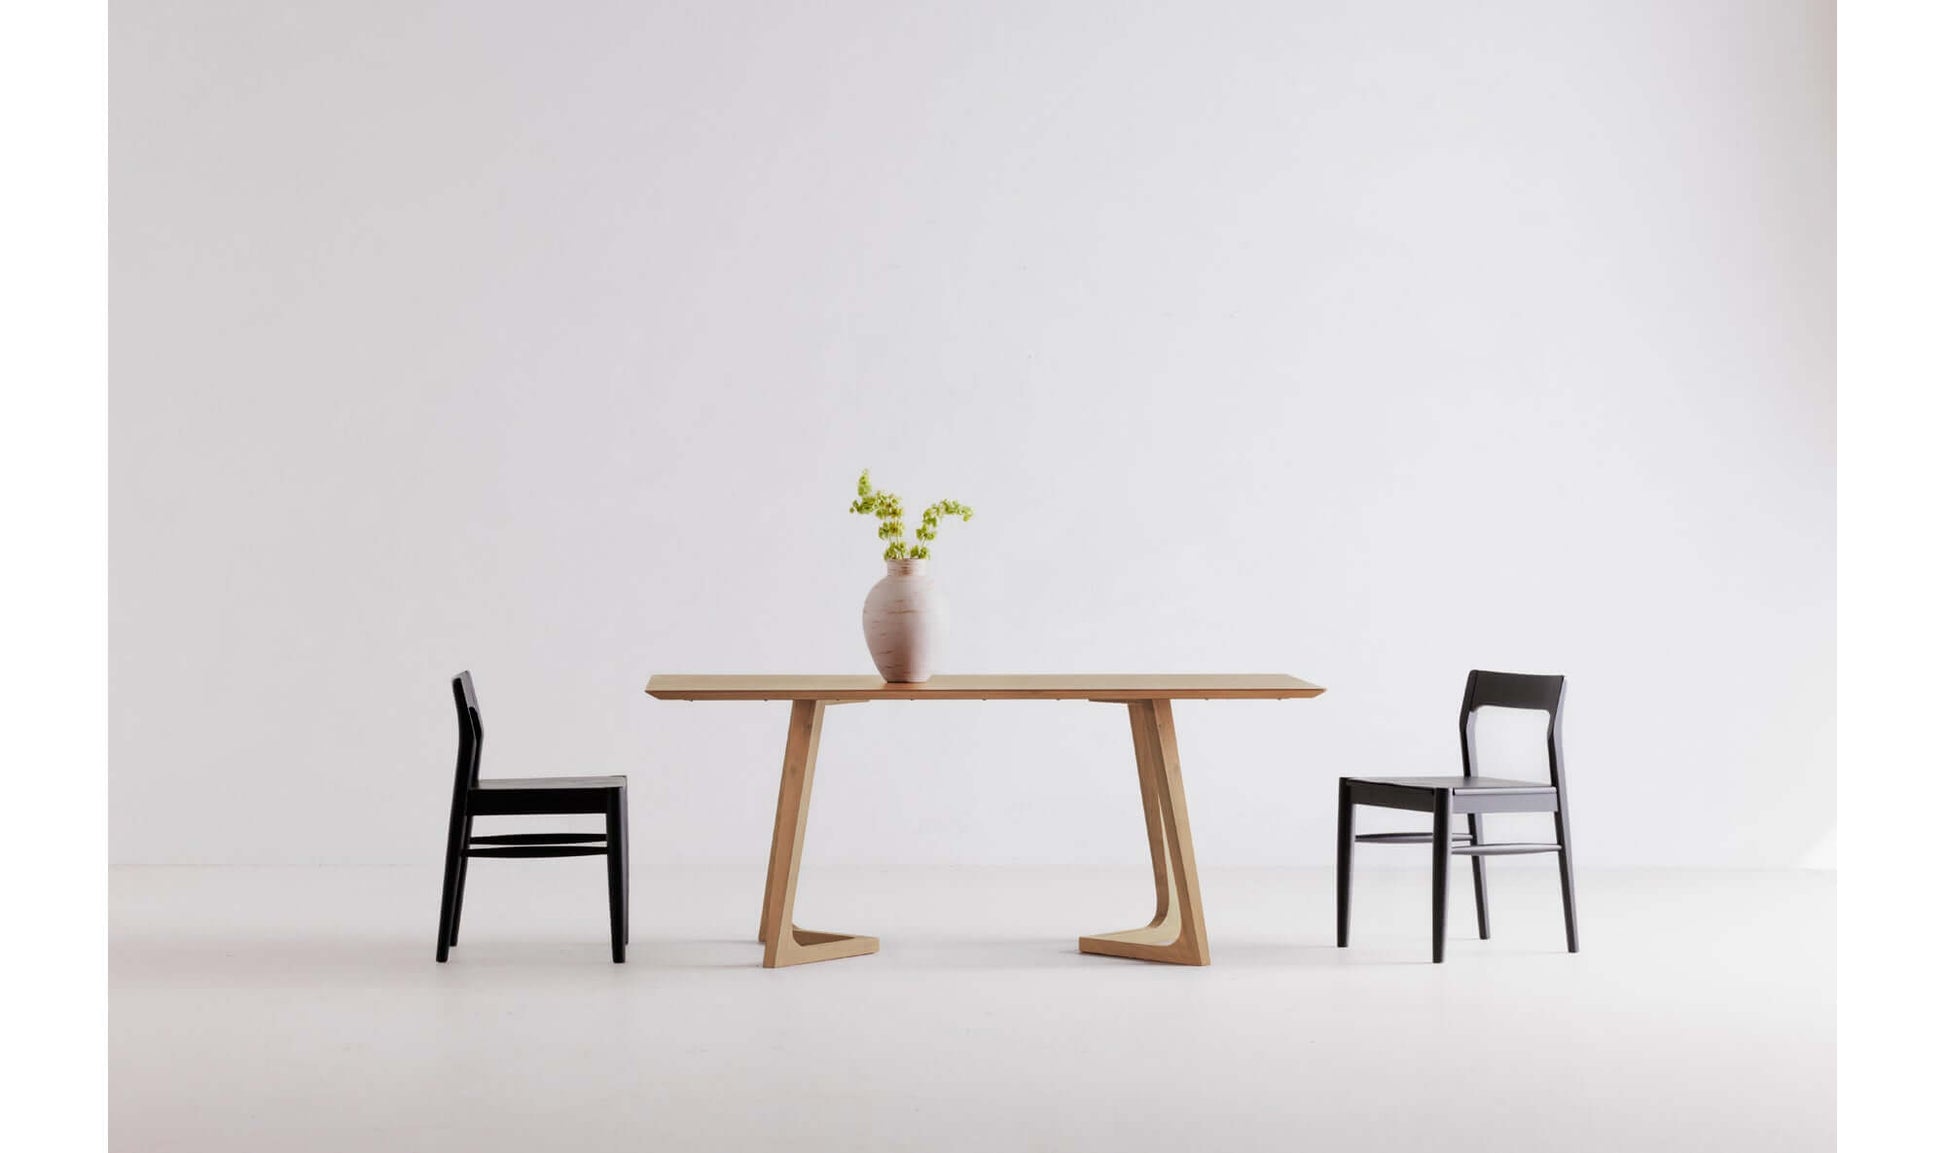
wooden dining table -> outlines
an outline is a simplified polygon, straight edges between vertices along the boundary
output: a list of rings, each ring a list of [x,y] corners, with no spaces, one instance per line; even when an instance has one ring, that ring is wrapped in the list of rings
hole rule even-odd
[[[652,675],[645,691],[655,699],[685,701],[790,701],[791,708],[759,930],[766,969],[877,953],[877,937],[802,929],[794,923],[793,913],[821,728],[827,705],[869,701],[1002,700],[1076,700],[1125,705],[1129,714],[1156,894],[1156,913],[1147,926],[1079,937],[1080,952],[1167,963],[1208,966],[1210,957],[1172,713],[1172,701],[1184,699],[1299,699],[1319,696],[1324,688],[1284,674],[938,675],[923,683],[889,683],[870,675]]]

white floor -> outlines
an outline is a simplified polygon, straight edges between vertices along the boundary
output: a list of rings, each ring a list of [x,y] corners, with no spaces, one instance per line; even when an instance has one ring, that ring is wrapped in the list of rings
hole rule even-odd
[[[627,966],[608,962],[599,861],[475,861],[461,944],[446,967],[431,960],[438,876],[419,869],[115,869],[111,887],[111,1148],[132,1153],[571,1150],[1402,1150],[1800,1150],[1834,1146],[1834,875],[1826,873],[1583,872],[1583,953],[1565,954],[1552,873],[1495,861],[1494,940],[1474,940],[1469,891],[1458,875],[1448,964],[1429,965],[1427,872],[1376,868],[1361,872],[1352,949],[1335,950],[1327,871],[1205,871],[1214,966],[1189,969],[1078,955],[1074,935],[1147,922],[1147,870],[865,870],[806,867],[797,919],[805,927],[880,934],[880,955],[766,972],[753,939],[762,871],[636,868],[635,940]]]

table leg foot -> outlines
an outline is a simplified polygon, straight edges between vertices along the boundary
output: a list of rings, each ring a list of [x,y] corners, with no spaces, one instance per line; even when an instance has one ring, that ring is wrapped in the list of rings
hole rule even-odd
[[[1198,943],[1186,939],[1176,928],[1144,927],[1135,929],[1079,937],[1079,950],[1084,953],[1163,963],[1191,965],[1206,965],[1210,963],[1206,948],[1199,948]]]
[[[787,940],[774,950],[767,948],[763,964],[768,969],[878,953],[879,941],[877,937],[807,930],[792,926]]]

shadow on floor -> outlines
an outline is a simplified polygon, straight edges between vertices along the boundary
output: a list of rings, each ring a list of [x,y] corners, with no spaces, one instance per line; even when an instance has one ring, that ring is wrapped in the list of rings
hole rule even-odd
[[[110,983],[115,989],[192,988],[278,989],[328,987],[439,987],[461,983],[471,986],[503,977],[530,984],[537,976],[606,987],[643,971],[761,970],[762,948],[754,939],[641,939],[631,945],[629,963],[618,967],[608,960],[605,940],[484,939],[461,944],[446,965],[435,964],[431,942],[398,938],[310,937],[169,939],[150,936],[117,940],[110,948]],[[1081,976],[1115,972],[1192,970],[1196,968],[1081,954],[1072,942],[1045,938],[949,937],[917,935],[885,941],[877,957],[852,958],[806,967],[811,969],[881,967],[907,971],[1071,971]],[[1226,970],[1370,968],[1429,965],[1421,943],[1400,938],[1342,950],[1327,944],[1293,943],[1268,939],[1219,941],[1212,945],[1212,968]],[[1450,944],[1448,964],[1464,963],[1469,953],[1489,950],[1497,957],[1566,953],[1541,947],[1456,940]]]

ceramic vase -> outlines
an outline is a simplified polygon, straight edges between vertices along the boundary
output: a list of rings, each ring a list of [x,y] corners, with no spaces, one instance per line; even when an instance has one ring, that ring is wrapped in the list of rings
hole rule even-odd
[[[922,683],[930,678],[946,625],[945,605],[928,571],[928,559],[899,559],[886,561],[886,575],[872,587],[864,603],[862,620],[866,643],[876,666],[885,681],[896,683]]]

